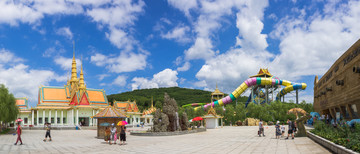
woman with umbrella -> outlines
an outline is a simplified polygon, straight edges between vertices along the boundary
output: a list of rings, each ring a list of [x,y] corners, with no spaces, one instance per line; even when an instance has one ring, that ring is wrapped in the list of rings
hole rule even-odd
[[[126,137],[126,127],[124,126],[128,123],[125,121],[119,121],[118,124],[118,126],[121,126],[120,135],[120,145],[123,145],[121,144],[125,145]],[[122,140],[122,144],[121,142]]]
[[[19,118],[20,119],[18,119],[14,122],[17,122],[17,130],[16,128],[17,132],[17,139],[15,144],[13,145],[17,145],[18,141],[20,141],[20,145],[23,145],[21,138],[22,130],[20,123],[22,120],[23,122],[23,120]]]

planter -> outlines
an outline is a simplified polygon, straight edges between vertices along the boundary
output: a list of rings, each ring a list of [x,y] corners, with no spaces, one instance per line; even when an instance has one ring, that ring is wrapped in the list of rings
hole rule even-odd
[[[308,137],[324,147],[335,153],[342,154],[353,154],[358,152],[356,152],[351,150],[344,147],[340,145],[338,145],[332,142],[314,134],[309,131],[307,131],[307,135]]]
[[[167,132],[136,132],[136,131],[134,132],[130,132],[130,135],[141,136],[168,136],[181,135],[195,133],[201,132],[205,132],[206,130],[206,128],[200,128],[198,129],[185,131],[181,131]]]

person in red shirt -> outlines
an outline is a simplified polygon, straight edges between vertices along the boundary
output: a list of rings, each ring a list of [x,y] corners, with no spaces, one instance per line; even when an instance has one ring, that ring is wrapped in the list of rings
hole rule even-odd
[[[22,145],[23,144],[21,138],[22,129],[19,122],[18,124],[17,122],[17,140],[15,144],[13,145],[17,145],[18,141],[20,141],[20,145]]]

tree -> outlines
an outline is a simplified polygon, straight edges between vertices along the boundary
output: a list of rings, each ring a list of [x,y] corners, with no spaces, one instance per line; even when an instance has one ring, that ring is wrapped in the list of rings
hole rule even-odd
[[[2,84],[0,84],[0,122],[1,122],[5,123],[5,127],[7,127],[7,123],[11,122],[15,120],[16,120],[17,116],[19,112],[18,108],[16,105],[16,100],[13,94],[9,93],[8,89]],[[1,130],[1,124],[0,126],[0,132]]]

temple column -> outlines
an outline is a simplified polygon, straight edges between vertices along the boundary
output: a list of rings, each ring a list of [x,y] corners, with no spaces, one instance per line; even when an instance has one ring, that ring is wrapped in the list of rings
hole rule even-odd
[[[45,122],[45,110],[43,110],[42,125],[43,124],[44,126]]]
[[[55,125],[57,125],[57,110],[55,110],[55,114],[54,121]]]
[[[52,124],[51,123],[51,110],[49,110],[49,114],[48,123]]]
[[[39,113],[37,109],[37,122],[36,124],[38,127],[39,123]]]
[[[79,124],[79,109],[77,109],[76,112],[76,124]]]
[[[60,122],[61,120],[61,125],[63,125],[63,109],[61,112],[61,117]]]
[[[74,125],[74,109],[72,109],[71,114],[71,124]]]
[[[32,120],[31,125],[34,125],[34,110],[32,110]]]
[[[90,126],[93,126],[93,118],[91,118],[90,121]],[[92,110],[92,116],[94,116],[94,110]]]

